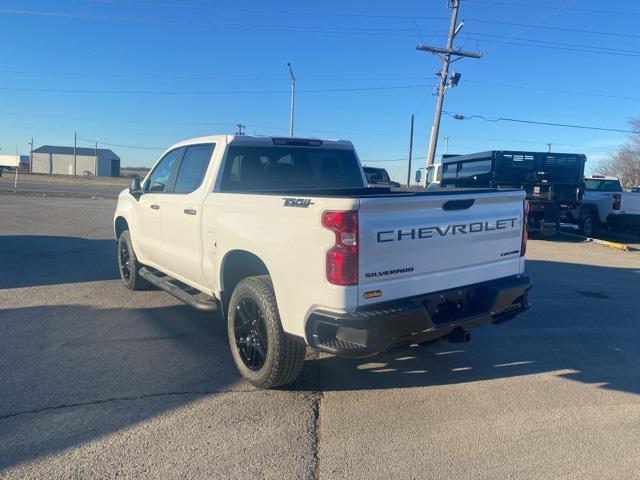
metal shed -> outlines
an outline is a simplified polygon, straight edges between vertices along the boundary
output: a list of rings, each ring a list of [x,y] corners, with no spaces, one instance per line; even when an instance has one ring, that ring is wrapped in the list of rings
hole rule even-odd
[[[100,149],[81,147],[76,148],[72,147],[44,145],[32,151],[32,164],[31,169],[32,173],[37,173],[67,175],[74,175],[74,149],[75,151],[75,174],[80,175],[116,177],[120,176],[120,158],[111,149]]]

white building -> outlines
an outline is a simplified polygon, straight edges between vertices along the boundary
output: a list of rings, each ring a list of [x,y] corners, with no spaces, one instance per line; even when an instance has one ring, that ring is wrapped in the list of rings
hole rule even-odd
[[[120,158],[109,149],[100,149],[80,147],[76,148],[72,147],[45,145],[33,150],[32,157],[31,173],[70,175],[74,175],[74,149],[75,151],[75,174],[79,176],[86,175],[116,177],[120,176]]]

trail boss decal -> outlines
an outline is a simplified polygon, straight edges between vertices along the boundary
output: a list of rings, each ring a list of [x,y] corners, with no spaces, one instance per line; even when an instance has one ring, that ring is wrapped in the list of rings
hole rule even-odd
[[[370,291],[364,292],[363,297],[364,299],[368,299],[380,297],[382,294],[381,290],[374,290]]]
[[[309,206],[314,204],[311,199],[299,198],[295,198],[283,197],[284,202],[283,207],[287,207],[308,208]]]
[[[443,226],[431,226],[404,229],[377,231],[377,243],[413,240],[417,240],[450,236],[474,234],[482,232],[520,228],[520,222],[518,216],[513,218],[501,219],[491,222],[487,221]]]

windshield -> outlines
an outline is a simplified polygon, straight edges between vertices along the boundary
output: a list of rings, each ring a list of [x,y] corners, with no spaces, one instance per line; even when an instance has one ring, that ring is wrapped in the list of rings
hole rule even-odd
[[[429,167],[428,168],[427,179],[427,183],[431,183],[434,181],[435,167],[431,166]]]
[[[615,192],[622,192],[623,190],[621,185],[618,180],[611,180],[589,179],[584,179],[585,186],[585,190],[590,191]]]
[[[376,168],[368,167],[364,167],[364,171],[367,178],[368,183],[376,183],[389,182],[390,178],[388,174],[385,169]]]
[[[353,151],[321,148],[279,147],[260,146],[252,147],[236,147],[231,146],[228,150],[221,186],[221,191],[249,191],[342,188],[360,188],[364,186],[358,161]]]

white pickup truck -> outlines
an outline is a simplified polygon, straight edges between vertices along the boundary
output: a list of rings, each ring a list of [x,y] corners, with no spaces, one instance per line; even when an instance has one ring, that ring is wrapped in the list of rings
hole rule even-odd
[[[596,235],[603,229],[620,232],[630,232],[640,236],[640,194],[629,192],[625,192],[618,178],[601,175],[591,175],[584,178],[585,188],[581,206],[576,209],[567,211],[563,220],[579,225],[582,234],[588,237]]]
[[[204,311],[220,311],[227,324],[232,356],[240,373],[257,387],[270,388],[295,380],[301,369],[307,346],[337,355],[360,357],[378,353],[397,343],[420,343],[447,336],[450,341],[468,341],[467,328],[509,320],[527,308],[530,280],[524,276],[526,239],[526,205],[523,191],[455,190],[444,192],[396,192],[383,188],[367,188],[366,177],[350,141],[221,135],[191,139],[171,146],[142,182],[137,177],[119,197],[113,225],[118,243],[118,267],[125,287],[135,290],[153,285]]]

